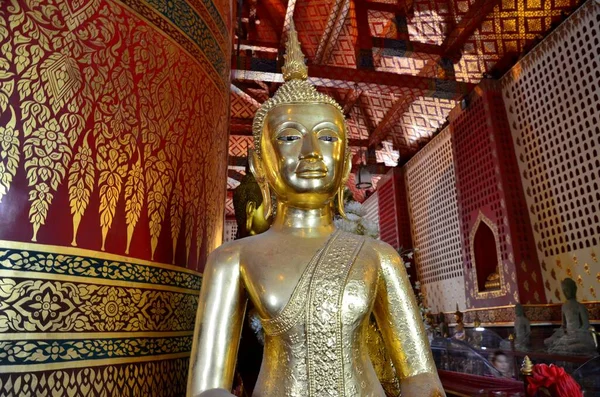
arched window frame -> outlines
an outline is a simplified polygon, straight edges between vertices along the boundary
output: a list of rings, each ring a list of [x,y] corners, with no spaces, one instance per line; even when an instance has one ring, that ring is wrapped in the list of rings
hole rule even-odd
[[[471,278],[474,288],[474,295],[475,299],[487,299],[505,296],[507,292],[504,274],[506,269],[506,265],[502,260],[501,249],[499,239],[498,227],[494,222],[479,211],[477,218],[470,232],[469,239],[469,244],[471,260],[472,265],[470,270],[471,274]],[[493,234],[496,248],[497,258],[500,280],[500,289],[489,291],[479,291],[479,286],[477,280],[477,267],[474,248],[474,238],[481,223],[485,223],[491,230]]]

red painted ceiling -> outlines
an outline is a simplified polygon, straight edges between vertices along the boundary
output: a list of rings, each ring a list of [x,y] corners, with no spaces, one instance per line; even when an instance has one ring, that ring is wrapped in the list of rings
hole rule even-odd
[[[258,106],[276,91],[281,83],[281,48],[292,15],[309,68],[309,76],[318,89],[335,98],[345,109],[352,148],[355,153],[370,146],[376,153],[368,158],[373,165],[374,180],[389,167],[397,162],[404,163],[431,139],[435,132],[443,126],[450,111],[482,78],[498,78],[510,68],[520,56],[528,51],[581,4],[581,0],[392,0],[376,1],[354,0],[252,0],[243,2],[238,18],[232,61],[230,163],[230,176],[235,179],[244,172],[242,159],[251,145],[251,120]],[[364,197],[364,192],[355,191],[357,197]],[[354,162],[358,162],[361,156],[355,155]]]

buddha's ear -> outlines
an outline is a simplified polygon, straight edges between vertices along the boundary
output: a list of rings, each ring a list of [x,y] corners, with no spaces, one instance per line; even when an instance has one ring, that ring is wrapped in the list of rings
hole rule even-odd
[[[256,209],[256,203],[253,201],[248,201],[246,205],[246,229],[248,233],[249,233],[252,227],[253,216],[254,212]]]
[[[346,160],[344,164],[343,175],[343,182],[344,186],[347,181],[348,181],[349,177],[352,167],[352,153],[353,152],[349,151],[346,157]]]
[[[265,210],[265,219],[269,219],[272,213],[271,197],[271,193],[267,182],[265,173],[263,168],[262,161],[254,150],[250,150],[248,154],[250,171],[252,172],[260,188],[264,206]]]
[[[338,213],[344,218],[346,218],[345,210],[344,205],[344,192],[346,183],[349,177],[350,172],[352,167],[352,152],[349,152],[344,163],[343,176],[341,184],[338,188],[337,199],[337,205]]]
[[[251,171],[259,185],[261,184],[261,180],[265,180],[264,170],[263,169],[261,160],[257,154],[254,150],[248,149],[248,158],[250,171]]]

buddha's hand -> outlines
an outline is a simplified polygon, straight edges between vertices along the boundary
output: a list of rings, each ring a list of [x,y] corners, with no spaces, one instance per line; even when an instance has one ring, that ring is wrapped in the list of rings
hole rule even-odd
[[[424,373],[401,380],[401,395],[404,397],[420,397],[424,396],[431,397],[447,397],[436,373]]]
[[[226,390],[221,388],[217,388],[213,389],[210,389],[205,391],[201,393],[194,397],[235,397],[235,396]]]

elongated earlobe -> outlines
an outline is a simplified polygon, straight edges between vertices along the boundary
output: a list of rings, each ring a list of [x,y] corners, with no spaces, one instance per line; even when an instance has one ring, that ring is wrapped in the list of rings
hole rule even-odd
[[[344,207],[344,192],[345,184],[343,184],[338,188],[337,197],[337,208],[340,215],[341,216],[345,219],[347,218],[346,215]]]
[[[263,199],[263,204],[265,209],[265,213],[264,216],[267,221],[271,216],[272,214],[272,206],[270,190],[267,183],[265,181],[264,184],[259,184],[261,191],[261,192]]]
[[[249,233],[252,228],[252,225],[254,212],[256,208],[255,204],[253,201],[249,201],[246,206],[246,229],[248,233]]]
[[[263,207],[265,210],[264,218],[268,220],[271,216],[272,212],[271,193],[263,171],[261,159],[258,156],[254,150],[249,150],[248,156],[250,169],[254,176],[260,188],[263,201]]]
[[[345,212],[344,205],[344,193],[345,187],[349,177],[352,166],[352,160],[351,156],[353,155],[349,152],[346,157],[346,160],[344,164],[343,177],[342,181],[338,189],[337,196],[337,205],[338,213],[345,219],[347,219]]]

